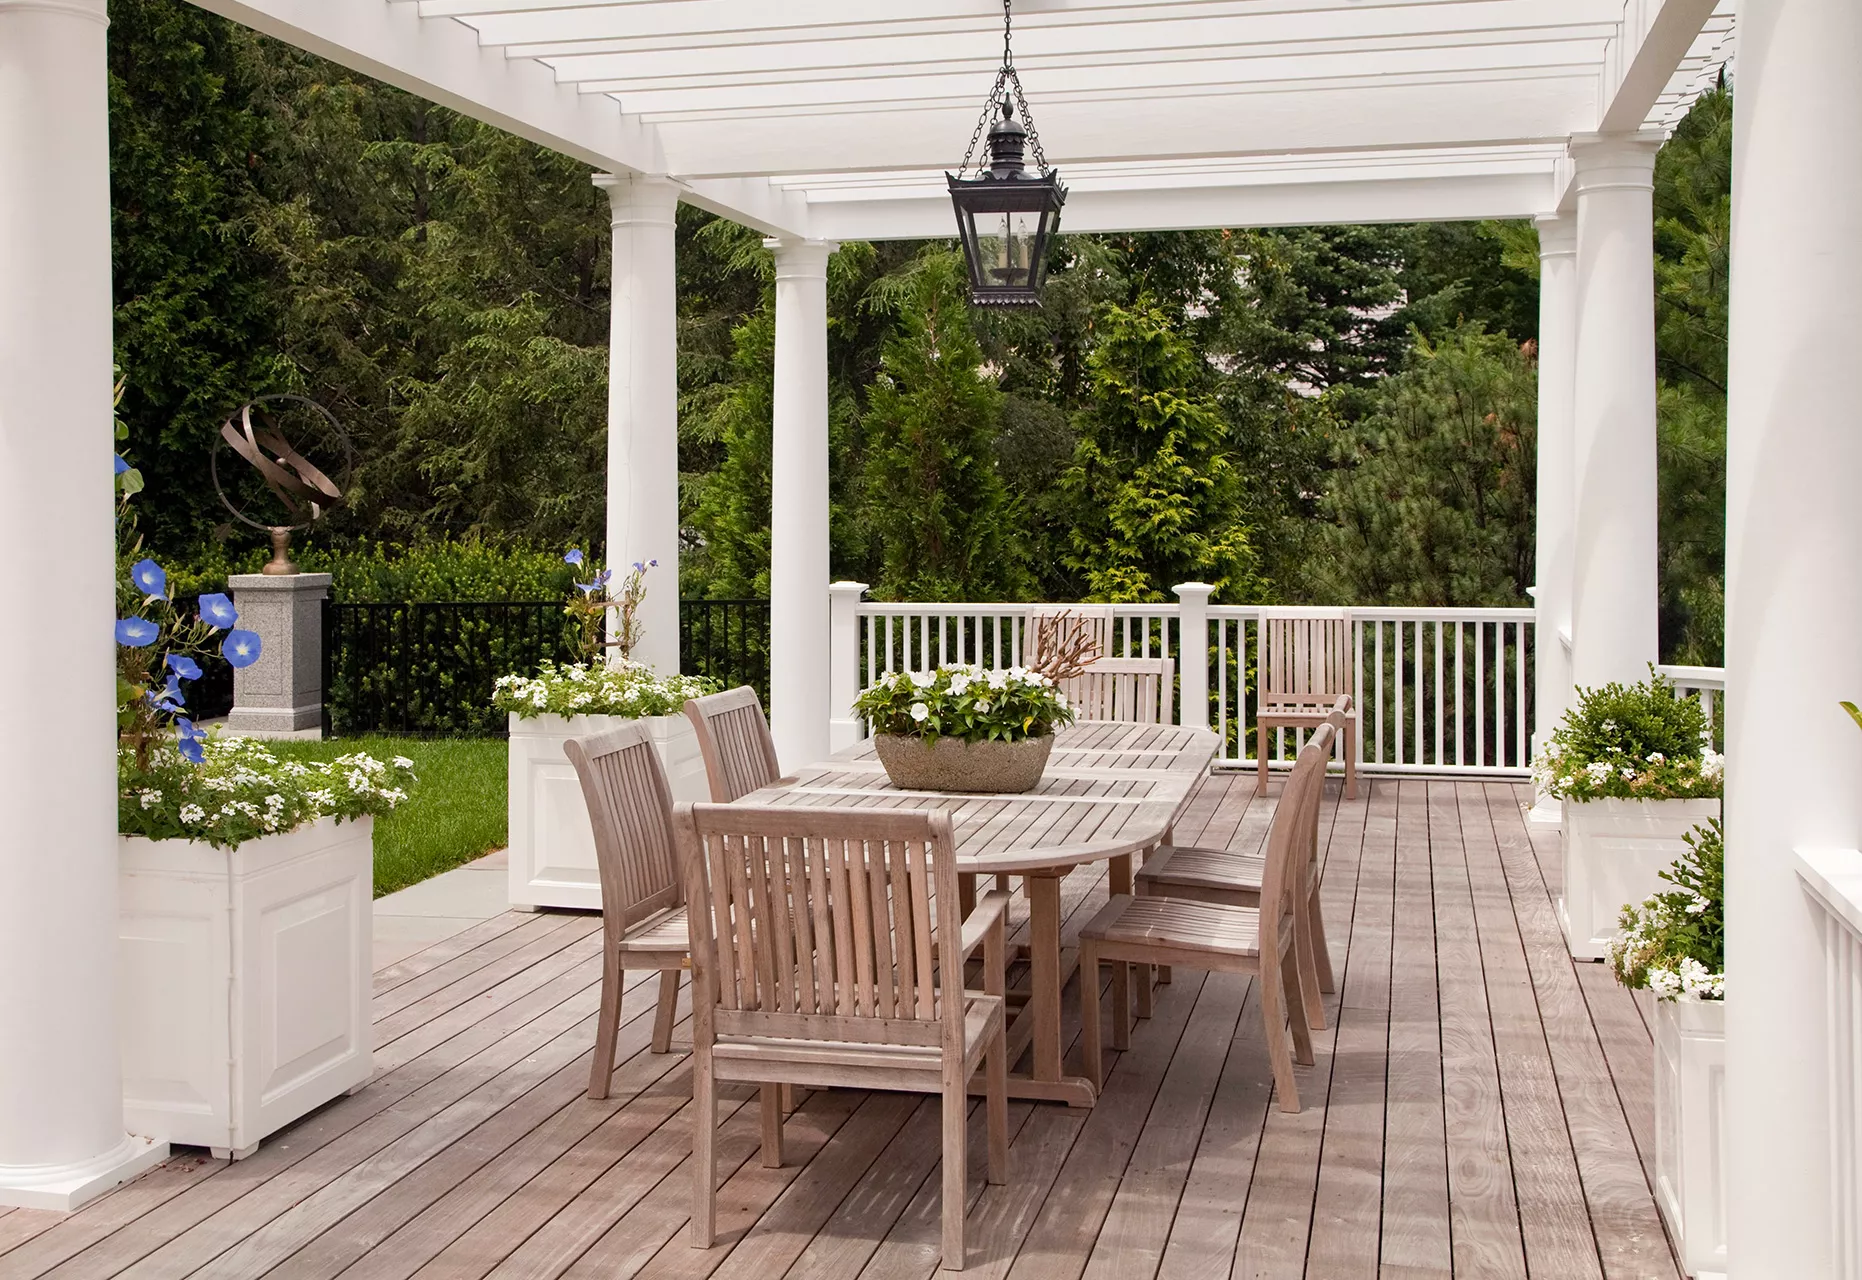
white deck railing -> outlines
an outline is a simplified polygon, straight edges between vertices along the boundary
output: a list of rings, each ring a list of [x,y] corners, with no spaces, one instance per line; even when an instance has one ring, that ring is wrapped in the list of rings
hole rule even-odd
[[[1862,1280],[1862,1223],[1850,1209],[1862,1200],[1862,851],[1797,852],[1797,872],[1810,897],[1820,909],[1820,928],[1825,964],[1831,1177],[1836,1275],[1841,1280]]]
[[[1714,733],[1716,741],[1720,740],[1724,716],[1725,669],[1721,667],[1662,665],[1656,667],[1656,672],[1670,681],[1680,693],[1696,696],[1703,710],[1709,727]]]
[[[1530,609],[1421,609],[1365,608],[1350,610],[1362,729],[1356,746],[1364,770],[1523,776],[1528,770],[1532,717],[1534,612]],[[1295,615],[1303,610],[1247,606],[1208,606],[1205,592],[1190,590],[1179,604],[1115,605],[1111,656],[1169,656],[1178,661],[1178,721],[1214,728],[1222,737],[1221,762],[1235,767],[1255,764],[1256,668],[1261,622],[1274,614]],[[876,674],[962,662],[996,666],[1023,662],[1031,613],[1064,605],[860,602],[836,616],[852,633],[835,639],[834,653],[853,656],[859,672],[836,672],[835,684],[842,690],[864,688]],[[1302,735],[1277,729],[1267,745],[1271,765],[1290,764]],[[1202,637],[1202,662],[1183,663],[1185,636]]]

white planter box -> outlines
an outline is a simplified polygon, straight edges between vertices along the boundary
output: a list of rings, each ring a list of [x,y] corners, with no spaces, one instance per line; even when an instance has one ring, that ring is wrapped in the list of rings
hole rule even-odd
[[[509,898],[514,908],[552,907],[599,910],[602,902],[592,832],[578,779],[563,749],[567,741],[631,723],[627,718],[600,715],[571,717],[547,715],[526,719],[511,715],[508,758]],[[711,794],[695,732],[684,714],[645,719],[665,768],[675,801],[705,801]]]
[[[1565,801],[1562,833],[1564,890],[1559,907],[1571,955],[1582,960],[1602,960],[1608,942],[1617,935],[1621,909],[1670,888],[1659,874],[1687,850],[1683,835],[1720,814],[1720,800],[1636,800],[1606,799],[1582,802]]]
[[[370,1015],[373,881],[372,818],[339,824],[330,817],[294,832],[248,841],[229,851],[198,842],[119,837],[119,946],[122,1061],[126,1126],[139,1135],[212,1148],[216,1157],[249,1155],[263,1138],[322,1104],[367,1082],[373,1071]]]
[[[1656,1128],[1656,1198],[1686,1272],[1698,1280],[1718,1280],[1727,1269],[1725,1182],[1725,1003],[1684,996],[1674,1001],[1655,1001],[1654,1050]]]

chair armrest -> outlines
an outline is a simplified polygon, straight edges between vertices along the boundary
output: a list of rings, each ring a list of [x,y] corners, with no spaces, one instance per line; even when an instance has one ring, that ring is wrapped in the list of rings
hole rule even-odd
[[[993,890],[982,895],[973,911],[962,923],[961,931],[960,952],[965,959],[970,958],[992,929],[1000,929],[1004,925],[1010,898],[1008,892]]]

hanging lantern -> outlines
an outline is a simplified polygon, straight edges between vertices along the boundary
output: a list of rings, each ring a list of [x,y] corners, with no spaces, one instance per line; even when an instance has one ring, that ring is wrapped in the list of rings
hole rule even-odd
[[[1005,0],[1004,62],[958,173],[947,177],[969,275],[972,301],[979,306],[1039,307],[1049,241],[1057,231],[1066,193],[1056,171],[1047,166],[1010,53],[1011,0]],[[972,178],[964,177],[987,125],[987,164]],[[1039,172],[1026,169],[1025,155],[1030,144]]]

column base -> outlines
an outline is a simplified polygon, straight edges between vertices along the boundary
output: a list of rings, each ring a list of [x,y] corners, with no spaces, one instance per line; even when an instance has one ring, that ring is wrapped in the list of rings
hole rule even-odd
[[[1556,828],[1562,826],[1563,818],[1563,806],[1561,800],[1550,796],[1541,796],[1527,811],[1527,820],[1536,825],[1543,825]]]
[[[230,736],[283,739],[290,738],[320,739],[322,735],[322,704],[293,708],[272,708],[235,706],[220,724],[224,733]]]
[[[76,1209],[169,1158],[169,1142],[125,1134],[123,1142],[110,1152],[80,1164],[60,1166],[0,1166],[0,1206],[39,1209],[67,1212]]]

